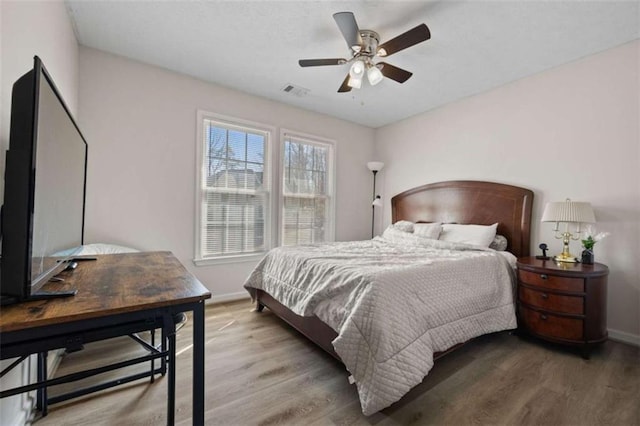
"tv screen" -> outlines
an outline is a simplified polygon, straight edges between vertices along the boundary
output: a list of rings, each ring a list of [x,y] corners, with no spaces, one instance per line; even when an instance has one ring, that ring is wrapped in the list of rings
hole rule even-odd
[[[7,152],[5,174],[5,195],[3,209],[2,269],[1,284],[2,295],[19,301],[32,298],[49,279],[68,266],[68,262],[79,249],[83,241],[87,145],[84,138],[53,81],[40,60],[36,56],[33,69],[17,80],[13,87],[10,138],[10,146]]]

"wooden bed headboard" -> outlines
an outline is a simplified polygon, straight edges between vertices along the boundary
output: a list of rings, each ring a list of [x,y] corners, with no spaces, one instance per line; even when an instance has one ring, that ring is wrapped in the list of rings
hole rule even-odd
[[[533,191],[524,188],[498,183],[478,181],[446,181],[417,187],[398,194],[391,199],[392,209],[392,223],[402,220],[417,222],[433,222],[489,225],[498,222],[497,233],[505,236],[509,242],[507,250],[518,257],[529,256],[530,236],[530,226],[533,196]]]

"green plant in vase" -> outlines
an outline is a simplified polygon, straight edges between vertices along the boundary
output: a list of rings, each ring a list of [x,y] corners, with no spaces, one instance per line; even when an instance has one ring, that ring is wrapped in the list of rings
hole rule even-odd
[[[594,264],[594,254],[593,250],[596,243],[600,241],[611,234],[608,232],[601,232],[596,234],[594,227],[588,226],[585,230],[583,234],[582,245],[584,249],[582,253],[582,264]]]

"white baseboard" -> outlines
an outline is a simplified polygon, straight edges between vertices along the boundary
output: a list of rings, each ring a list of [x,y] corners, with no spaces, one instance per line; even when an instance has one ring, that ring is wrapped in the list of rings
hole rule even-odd
[[[47,360],[47,373],[48,379],[52,379],[55,375],[56,371],[60,364],[63,356],[65,352],[65,349],[59,349],[57,350],[53,350],[48,353]]]
[[[207,304],[213,304],[241,300],[245,299],[250,300],[250,295],[245,290],[241,292],[224,294],[220,295],[213,296],[211,299],[207,300]]]
[[[19,421],[12,424],[28,425],[33,424],[37,419],[38,414],[36,410],[36,404],[35,391],[28,394],[28,402],[25,407],[25,409]],[[63,349],[56,350],[48,351],[47,362],[47,379],[51,379],[54,378],[56,372],[62,360],[65,350]],[[32,359],[35,361],[35,355],[32,355]]]
[[[25,403],[25,409],[20,411],[13,420],[11,420],[5,424],[20,425],[29,425],[36,421],[33,416],[36,410],[36,398],[28,398],[29,403]],[[7,415],[2,414],[2,422],[6,421],[4,417]]]
[[[640,336],[634,334],[612,329],[608,329],[609,339],[615,341],[628,344],[635,346],[640,347]]]

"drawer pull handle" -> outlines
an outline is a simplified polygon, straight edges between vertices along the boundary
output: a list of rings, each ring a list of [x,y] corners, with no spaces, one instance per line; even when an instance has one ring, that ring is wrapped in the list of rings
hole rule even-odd
[[[548,279],[548,275],[546,274],[541,274],[540,277],[542,280],[546,280]]]
[[[540,317],[542,320],[547,320],[547,316],[543,314],[541,314]]]
[[[543,293],[541,295],[542,299],[548,299],[549,296],[547,295],[549,294]]]

